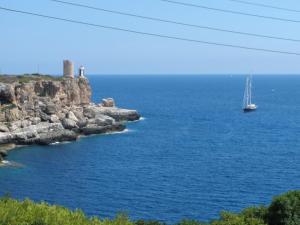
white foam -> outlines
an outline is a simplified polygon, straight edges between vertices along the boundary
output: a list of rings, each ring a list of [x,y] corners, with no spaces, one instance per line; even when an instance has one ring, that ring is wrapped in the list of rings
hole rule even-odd
[[[107,135],[119,134],[131,132],[133,130],[130,130],[126,128],[127,129],[125,129],[122,131],[111,132],[104,134]]]
[[[60,142],[54,142],[49,145],[57,145],[62,143]]]
[[[10,161],[4,160],[1,162],[6,165],[10,165],[12,163]]]
[[[146,118],[144,117],[140,117],[139,120],[129,121],[126,123],[136,123],[137,122],[146,120]]]
[[[12,161],[4,160],[0,163],[0,166],[7,167],[23,167],[23,165]]]

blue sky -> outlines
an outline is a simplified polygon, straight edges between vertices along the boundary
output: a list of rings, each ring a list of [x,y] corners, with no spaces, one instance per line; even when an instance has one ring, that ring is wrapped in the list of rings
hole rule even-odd
[[[62,74],[62,59],[72,59],[78,66],[82,64],[87,68],[87,72],[91,74],[219,74],[261,73],[268,74],[300,74],[300,57],[228,48],[150,37],[74,24],[0,11],[0,25],[1,29],[0,48],[0,68],[2,73],[29,73],[37,71],[38,64],[41,73]],[[135,30],[209,41],[263,48],[300,52],[300,43],[249,37],[206,30],[190,28],[133,18],[69,6],[63,5],[46,0],[35,1],[31,0],[24,1],[16,0],[0,0],[0,6],[10,8],[105,25],[114,26]],[[300,23],[292,23],[235,15],[195,8],[174,5],[158,0],[69,0],[77,3],[81,3],[109,9],[196,24],[270,35],[300,39]],[[178,1],[265,15],[300,20],[300,13],[288,12],[240,4],[225,0],[178,0]],[[295,0],[280,0],[276,1],[268,0],[248,0],[253,2],[270,4],[300,10],[300,2]]]

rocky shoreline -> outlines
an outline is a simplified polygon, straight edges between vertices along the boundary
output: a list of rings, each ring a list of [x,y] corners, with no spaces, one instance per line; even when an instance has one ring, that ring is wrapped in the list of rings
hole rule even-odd
[[[135,110],[123,109],[116,107],[113,98],[103,99],[101,103],[97,104],[91,102],[91,89],[87,78],[65,78],[37,75],[29,75],[25,76],[0,76],[0,163],[7,155],[8,150],[12,149],[20,145],[30,145],[34,144],[43,145],[47,145],[58,142],[70,141],[74,141],[83,135],[100,134],[123,131],[126,127],[126,122],[139,120],[141,115]]]

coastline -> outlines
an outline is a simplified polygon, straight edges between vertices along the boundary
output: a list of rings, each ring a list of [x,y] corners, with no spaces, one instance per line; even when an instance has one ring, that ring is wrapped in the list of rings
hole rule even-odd
[[[7,157],[8,152],[20,146],[37,145],[47,145],[64,142],[75,141],[82,136],[87,136],[95,134],[104,134],[124,131],[126,128],[126,123],[132,121],[138,121],[141,117],[137,111],[128,109],[118,108],[113,98],[104,98],[100,103],[96,104],[91,101],[92,91],[87,78],[83,77],[55,77],[40,75],[25,75],[21,76],[0,76],[0,164]]]
[[[3,153],[6,155],[0,161],[0,167],[10,166],[10,164],[5,162],[10,162],[5,160],[5,159],[9,154],[9,153],[19,148],[35,145],[37,145],[38,144],[26,145],[19,145],[12,143],[10,144],[0,144],[0,156],[2,152]],[[102,135],[108,135],[121,134],[125,133],[130,132],[125,125],[125,129],[118,131],[107,131],[106,133],[96,134],[91,134],[87,135],[79,134],[76,140],[74,141],[77,141],[82,138],[86,138],[91,136]],[[51,145],[57,145],[66,143],[67,144],[72,142],[68,141],[64,141],[62,142],[55,142],[48,144]],[[143,120],[142,116],[141,118],[133,121],[128,121],[125,123],[132,122],[138,122],[142,120]]]
[[[20,147],[22,146],[18,146],[14,144],[3,144],[5,145],[0,145],[0,167],[5,166],[4,159],[6,156],[7,158],[8,152],[9,152],[19,147]]]
[[[65,142],[77,141],[81,138],[82,138],[94,135],[108,135],[113,134],[122,133],[127,130],[126,125],[126,123],[131,122],[136,122],[140,121],[140,115],[136,113],[136,117],[137,116],[135,120],[124,120],[121,122],[115,124],[115,125],[103,127],[95,127],[87,130],[82,133],[82,131],[77,131],[76,136],[73,140],[68,140],[66,139],[62,136],[57,137],[56,141],[55,139],[48,143],[36,143],[20,144],[14,143],[0,144],[0,167],[7,165],[3,162],[10,152],[18,148],[25,147],[23,146],[38,145],[48,145],[59,144]],[[57,140],[61,139],[63,141],[57,141]]]

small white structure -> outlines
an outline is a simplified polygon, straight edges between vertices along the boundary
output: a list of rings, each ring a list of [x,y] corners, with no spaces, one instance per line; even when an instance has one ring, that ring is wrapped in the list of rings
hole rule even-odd
[[[80,66],[79,71],[79,76],[80,78],[84,78],[85,76],[85,68],[82,66]]]

